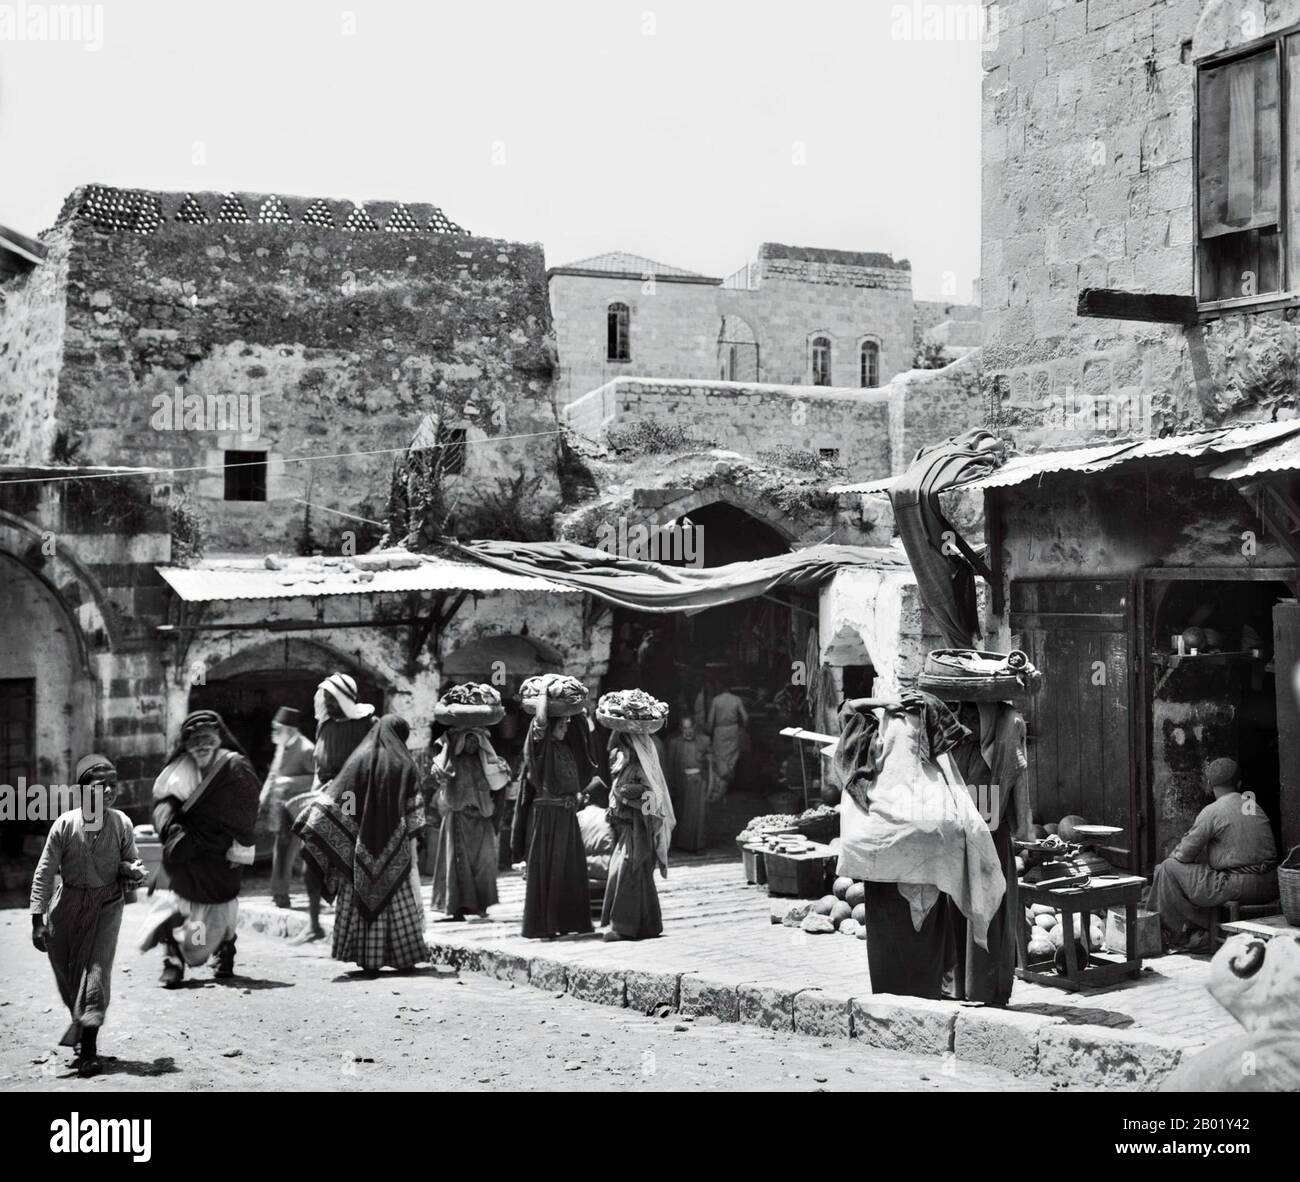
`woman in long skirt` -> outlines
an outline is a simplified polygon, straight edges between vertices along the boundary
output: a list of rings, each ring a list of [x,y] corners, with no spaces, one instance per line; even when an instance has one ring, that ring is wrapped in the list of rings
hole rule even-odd
[[[123,914],[124,887],[134,887],[146,876],[135,846],[133,827],[124,813],[109,807],[116,790],[117,772],[105,756],[94,754],[81,759],[76,769],[82,805],[57,817],[48,835],[32,883],[30,902],[33,946],[48,954],[60,995],[72,1019],[60,1045],[76,1047],[75,1065],[81,1077],[95,1076],[101,1070],[96,1041],[110,1002],[112,968]],[[62,883],[55,891],[56,874]]]
[[[663,929],[662,916],[653,876],[656,866],[666,878],[668,852],[675,818],[655,743],[651,735],[615,732],[610,741],[610,767],[613,780],[608,818],[616,836],[601,918],[606,940],[639,939],[661,935]]]
[[[433,909],[458,920],[470,913],[486,916],[488,907],[498,902],[496,879],[499,856],[498,837],[510,767],[495,753],[487,728],[455,728],[440,737],[435,749],[433,769],[440,782],[437,799],[441,819],[431,899]]]
[[[577,817],[578,796],[598,777],[585,716],[549,718],[546,694],[542,694],[525,743],[525,774],[512,832],[513,861],[526,861],[526,893],[522,932],[525,938],[547,938],[566,933],[592,933],[585,850]]]
[[[414,875],[416,840],[424,821],[418,769],[406,746],[410,726],[398,715],[386,715],[376,724],[300,819],[304,856],[311,860],[319,874],[325,897],[335,899],[332,958],[357,964],[374,974],[387,964],[402,971],[428,959],[423,912]]]

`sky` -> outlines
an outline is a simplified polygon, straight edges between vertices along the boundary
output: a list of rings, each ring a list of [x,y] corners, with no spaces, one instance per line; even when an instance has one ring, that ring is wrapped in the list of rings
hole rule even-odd
[[[475,234],[544,244],[548,267],[617,249],[710,275],[726,276],[753,259],[763,241],[852,250],[881,250],[911,260],[916,298],[966,300],[979,266],[980,45],[956,23],[950,40],[906,38],[917,0],[466,0],[222,0],[112,0],[90,6],[82,41],[16,39],[41,4],[0,2],[0,222],[29,235],[51,226],[67,193],[82,182],[161,190],[241,190],[336,198],[428,201]]]

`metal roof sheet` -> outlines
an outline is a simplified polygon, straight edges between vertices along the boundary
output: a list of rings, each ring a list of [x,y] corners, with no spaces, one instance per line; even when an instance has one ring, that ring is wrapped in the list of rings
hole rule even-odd
[[[1260,450],[1249,455],[1239,456],[1216,468],[1209,474],[1212,478],[1222,480],[1243,480],[1266,475],[1275,472],[1300,470],[1300,432],[1271,443]]]
[[[398,555],[361,555],[354,559],[281,558],[282,569],[268,569],[265,560],[210,560],[191,567],[158,566],[156,570],[182,600],[189,602],[252,600],[433,591],[524,591],[581,594],[577,589],[540,577],[518,575],[476,564],[405,553]]]
[[[1064,472],[1097,473],[1130,461],[1178,457],[1194,458],[1208,454],[1225,454],[1270,443],[1276,445],[1263,455],[1279,449],[1278,440],[1288,440],[1296,449],[1294,453],[1300,467],[1300,442],[1291,438],[1300,433],[1300,419],[1281,422],[1248,424],[1134,442],[1114,443],[1078,449],[1037,453],[1010,458],[995,471],[952,487],[977,488],[1011,487],[1046,475]],[[830,487],[829,492],[888,492],[896,477]],[[1213,475],[1223,479],[1219,474],[1224,469],[1217,469]]]
[[[553,272],[580,271],[629,276],[639,278],[645,275],[653,275],[659,278],[677,278],[710,279],[700,273],[674,266],[657,262],[646,257],[623,251],[613,251],[552,268]]]

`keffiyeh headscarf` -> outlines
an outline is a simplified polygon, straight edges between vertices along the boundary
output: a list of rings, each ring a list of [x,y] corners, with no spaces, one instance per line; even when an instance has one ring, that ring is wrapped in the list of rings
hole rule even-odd
[[[335,672],[321,682],[317,689],[314,700],[315,717],[318,723],[323,722],[328,718],[326,707],[326,693],[336,701],[346,718],[353,720],[368,717],[375,712],[372,705],[359,702],[359,693],[356,681],[349,675]]]

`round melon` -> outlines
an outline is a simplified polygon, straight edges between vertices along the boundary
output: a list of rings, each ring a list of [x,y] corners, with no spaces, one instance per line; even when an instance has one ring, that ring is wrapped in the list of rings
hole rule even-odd
[[[861,924],[865,924],[865,907],[864,903],[857,903],[852,908],[851,916]]]
[[[1084,816],[1070,815],[1063,818],[1059,823],[1057,831],[1062,840],[1073,843],[1079,841],[1080,837],[1075,830],[1075,826],[1089,824]]]
[[[1028,954],[1031,959],[1037,959],[1046,958],[1052,956],[1055,950],[1051,942],[1047,938],[1039,939],[1035,938],[1029,942],[1027,950]]]
[[[829,916],[834,906],[838,901],[833,894],[824,896],[815,903],[812,908],[812,913],[820,915]]]
[[[1046,914],[1056,915],[1056,908],[1051,905],[1039,903],[1030,904],[1030,910],[1034,916]]]
[[[1058,926],[1058,921],[1055,915],[1048,913],[1036,915],[1034,922],[1039,929],[1050,932]]]
[[[841,933],[851,935],[856,935],[860,926],[857,921],[851,917],[847,917],[839,923],[837,930]]]
[[[852,906],[856,906],[865,902],[865,883],[855,881],[845,894],[844,899]]]
[[[1058,948],[1062,947],[1064,938],[1063,928],[1058,925],[1047,932],[1047,938],[1054,948]]]
[[[853,884],[853,880],[845,876],[840,876],[835,879],[833,886],[833,893],[835,898],[840,900],[844,899],[848,890]]]
[[[829,917],[834,924],[840,924],[843,920],[851,917],[852,909],[849,904],[841,899],[835,901],[829,913]]]

